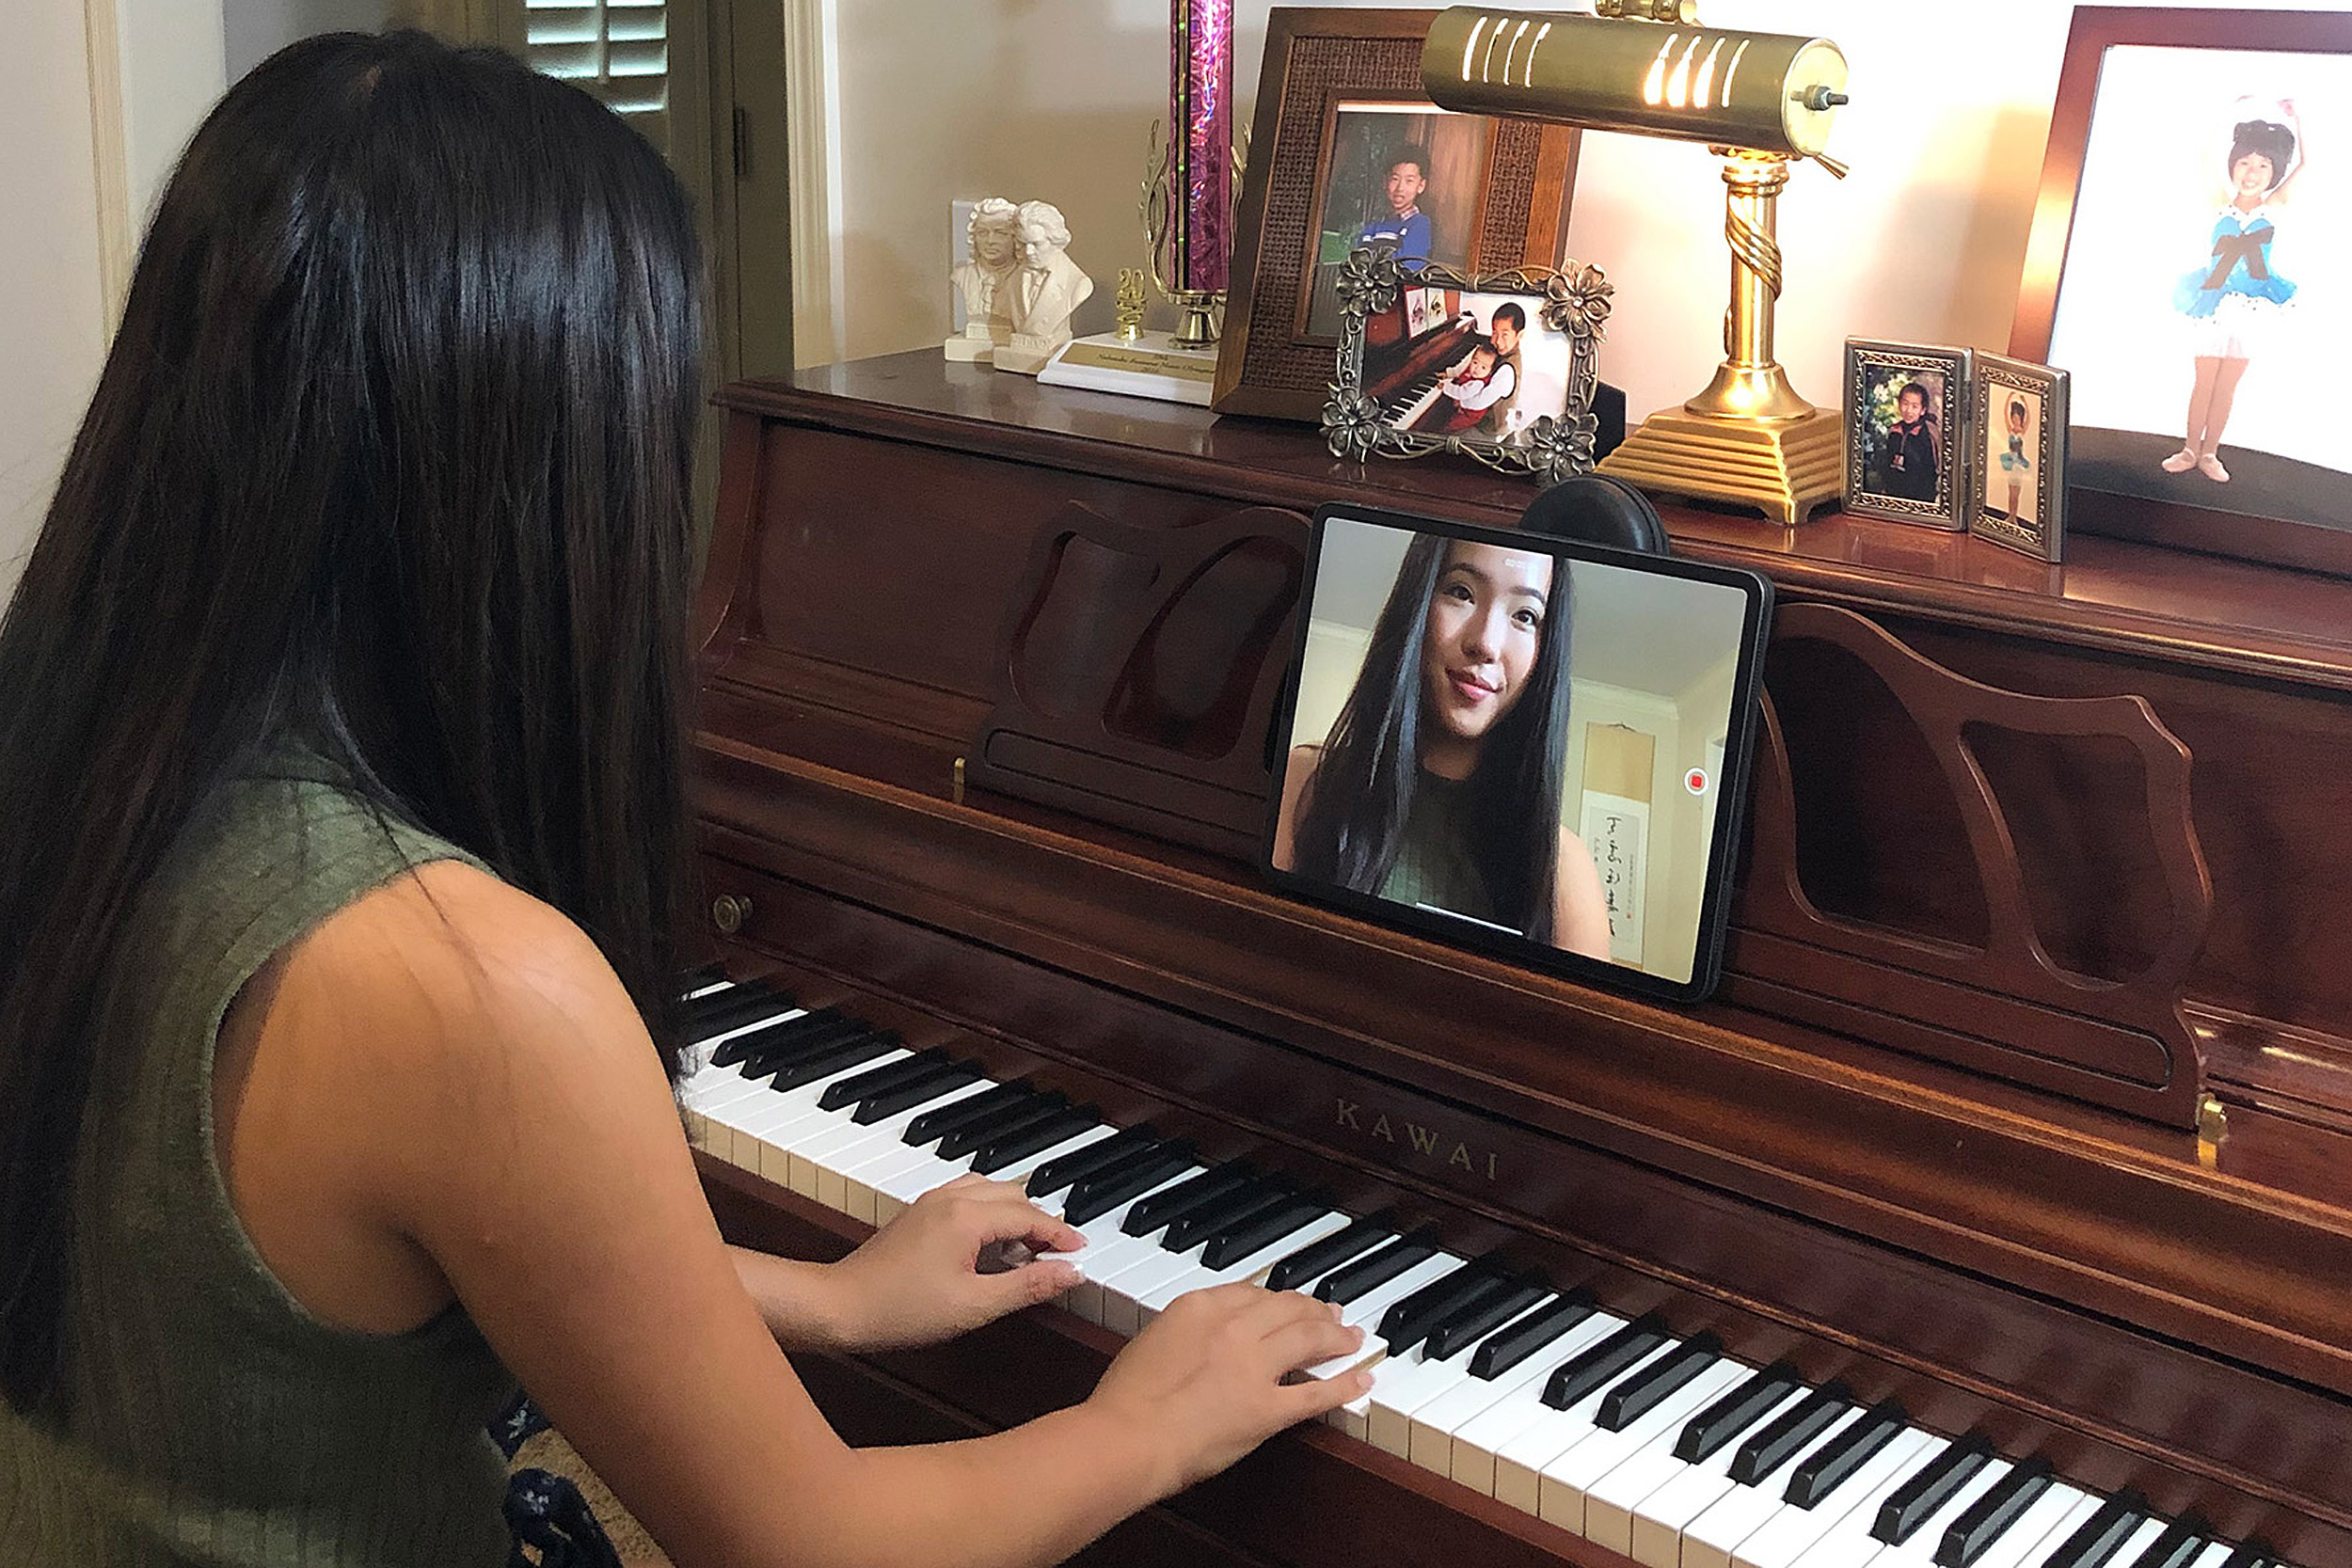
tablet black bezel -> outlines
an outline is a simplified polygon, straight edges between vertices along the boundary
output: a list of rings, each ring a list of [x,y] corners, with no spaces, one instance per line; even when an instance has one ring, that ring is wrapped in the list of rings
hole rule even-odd
[[[1710,994],[1721,977],[1733,875],[1746,823],[1754,746],[1760,721],[1763,656],[1770,633],[1773,596],[1769,579],[1747,570],[1370,507],[1332,503],[1316,512],[1300,592],[1293,642],[1273,731],[1274,776],[1259,853],[1259,869],[1279,889],[1305,900],[1482,955],[1625,994],[1680,1003],[1697,1003]],[[1359,522],[1523,549],[1531,546],[1569,561],[1666,576],[1737,590],[1744,600],[1723,767],[1690,978],[1680,982],[1626,966],[1585,958],[1486,927],[1337,887],[1273,865],[1273,850],[1287,783],[1296,702],[1328,526],[1333,521]]]

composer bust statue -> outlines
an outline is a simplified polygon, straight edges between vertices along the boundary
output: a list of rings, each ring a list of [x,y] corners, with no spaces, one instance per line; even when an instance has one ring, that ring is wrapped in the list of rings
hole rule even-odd
[[[991,197],[976,204],[967,230],[967,261],[953,269],[949,277],[963,305],[965,323],[961,332],[947,339],[943,346],[948,360],[989,361],[996,348],[1009,341],[1013,328],[1006,285],[1019,261],[1019,208],[1007,198]]]
[[[997,351],[994,363],[1000,369],[1034,374],[1071,336],[1071,316],[1093,291],[1093,282],[1066,254],[1072,236],[1058,209],[1046,201],[1027,201],[1016,210],[1021,263],[999,291],[1000,301],[1009,294],[1010,342]]]

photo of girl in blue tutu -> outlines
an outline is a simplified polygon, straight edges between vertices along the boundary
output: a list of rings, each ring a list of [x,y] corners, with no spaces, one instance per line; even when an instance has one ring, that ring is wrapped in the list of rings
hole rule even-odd
[[[2296,294],[2296,286],[2270,266],[2280,195],[2303,163],[2301,129],[2291,102],[2276,104],[2277,118],[2249,118],[2235,123],[2227,161],[2229,197],[2213,222],[2210,253],[2177,281],[2171,303],[2188,324],[2195,367],[2183,449],[2161,461],[2165,472],[2183,475],[2192,468],[2216,483],[2231,478],[2217,453],[2241,381],[2256,351],[2274,333]]]

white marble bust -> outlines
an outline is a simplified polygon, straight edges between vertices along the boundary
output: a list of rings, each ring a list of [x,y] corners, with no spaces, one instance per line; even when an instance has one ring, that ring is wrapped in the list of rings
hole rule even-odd
[[[1009,294],[1012,339],[995,356],[996,368],[1034,374],[1071,336],[1071,316],[1093,291],[1093,282],[1066,254],[1072,237],[1059,210],[1051,203],[1034,200],[1023,203],[1017,211],[1021,263],[998,293],[1001,301]]]
[[[1010,341],[1012,327],[1005,284],[1019,263],[1019,208],[1008,199],[992,196],[976,204],[967,230],[967,261],[951,270],[950,278],[964,306],[965,324],[961,333],[947,339],[943,347],[947,359],[962,361],[989,361],[997,347]]]

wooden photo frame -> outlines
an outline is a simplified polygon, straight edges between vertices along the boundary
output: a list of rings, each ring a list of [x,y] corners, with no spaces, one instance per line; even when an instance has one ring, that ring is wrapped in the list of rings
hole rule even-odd
[[[2069,375],[2064,371],[1982,352],[1975,355],[1975,379],[1970,393],[1976,477],[1966,513],[1968,532],[2054,564],[2061,559],[2065,526],[2069,441]]]
[[[2352,295],[2352,248],[2340,244],[2352,198],[2352,13],[2081,7],[2074,13],[2009,353],[2063,367],[2072,373],[2072,528],[2288,566],[2352,576],[2352,469],[2338,414],[2344,300]],[[2304,175],[2306,148],[2327,153]]]
[[[1965,529],[1972,474],[1969,393],[1972,380],[1972,352],[1965,348],[1851,339],[1846,341],[1842,385],[1845,431],[1844,508],[1851,515],[1909,522],[1957,532]]]
[[[1420,60],[1434,10],[1278,8],[1271,11],[1248,166],[1245,171],[1214,401],[1216,411],[1317,422],[1328,396],[1340,324],[1334,309],[1337,272],[1374,215],[1346,207],[1349,196],[1377,188],[1365,147],[1388,145],[1370,129],[1384,122],[1394,129],[1394,147],[1445,141],[1459,166],[1474,171],[1475,195],[1447,194],[1454,234],[1435,234],[1430,261],[1473,275],[1558,264],[1564,253],[1578,148],[1577,131],[1521,119],[1451,115],[1430,104],[1421,86]]]

